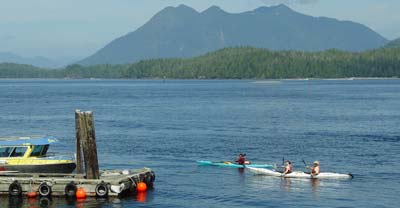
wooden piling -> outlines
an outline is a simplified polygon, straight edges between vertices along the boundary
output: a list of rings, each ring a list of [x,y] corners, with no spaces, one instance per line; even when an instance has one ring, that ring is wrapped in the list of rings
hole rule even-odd
[[[82,174],[83,172],[82,160],[81,137],[79,117],[80,110],[77,109],[75,112],[75,123],[76,141],[76,162],[77,167],[76,169],[78,174]]]
[[[95,138],[95,130],[94,125],[93,112],[89,111],[85,112],[75,111],[78,118],[77,120],[79,124],[77,128],[77,144],[81,145],[81,149],[85,166],[86,179],[99,179],[99,171],[97,155],[97,150]]]

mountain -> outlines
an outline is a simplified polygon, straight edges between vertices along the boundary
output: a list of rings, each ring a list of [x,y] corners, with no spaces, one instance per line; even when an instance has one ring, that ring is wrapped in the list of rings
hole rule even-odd
[[[385,47],[388,48],[400,48],[400,38],[393,40],[386,44]]]
[[[12,53],[6,52],[0,52],[0,63],[9,63],[26,64],[44,68],[59,68],[64,66],[71,62],[72,61],[60,60],[54,60],[44,57],[39,56],[33,57],[23,57]]]
[[[218,7],[214,6],[200,13],[184,4],[177,7],[168,7],[159,12],[140,28],[135,31],[114,40],[94,54],[78,63],[83,65],[106,64],[117,64],[134,62],[145,59],[180,57],[192,57],[225,47],[248,46],[278,50],[288,50],[319,51],[332,48],[349,51],[361,51],[380,47],[388,42],[385,38],[363,25],[349,21],[340,21],[335,19],[323,17],[313,17],[299,13],[282,4],[277,6],[261,7],[252,11],[234,14],[225,12]]]

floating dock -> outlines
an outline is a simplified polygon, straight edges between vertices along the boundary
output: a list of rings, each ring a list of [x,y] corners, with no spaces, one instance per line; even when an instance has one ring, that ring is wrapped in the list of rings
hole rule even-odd
[[[130,170],[114,170],[100,171],[100,179],[86,179],[82,174],[64,174],[14,173],[0,172],[0,195],[23,196],[33,192],[40,196],[50,197],[51,196],[58,196],[75,197],[76,193],[79,188],[83,188],[86,193],[86,196],[93,197],[120,197],[135,193],[137,184],[140,182],[146,183],[147,187],[153,187],[153,183],[155,179],[155,174],[150,168],[143,168],[142,169]]]

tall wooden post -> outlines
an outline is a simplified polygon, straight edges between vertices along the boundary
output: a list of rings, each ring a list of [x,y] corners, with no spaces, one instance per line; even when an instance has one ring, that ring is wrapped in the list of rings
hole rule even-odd
[[[77,168],[77,172],[78,174],[82,174],[83,173],[82,158],[82,154],[81,143],[82,145],[81,138],[81,134],[80,123],[79,118],[80,110],[77,109],[75,112],[75,122],[76,140],[76,156]]]
[[[94,123],[93,112],[89,111],[85,112],[76,111],[77,119],[79,124],[77,128],[77,144],[81,144],[81,151],[83,156],[85,167],[86,179],[99,179],[99,171],[97,155],[97,150],[95,138],[95,132]]]

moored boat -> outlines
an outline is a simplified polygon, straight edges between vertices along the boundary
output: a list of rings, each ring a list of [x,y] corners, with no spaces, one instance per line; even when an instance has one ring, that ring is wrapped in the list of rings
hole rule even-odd
[[[264,164],[252,164],[240,165],[236,163],[225,161],[227,162],[216,162],[201,160],[203,161],[198,161],[196,162],[200,165],[209,166],[218,166],[223,167],[240,168],[251,167],[264,168],[272,168],[273,166],[274,165]]]
[[[249,167],[245,166],[248,170],[256,175],[261,175],[278,177],[291,178],[298,178],[319,179],[349,179],[353,178],[353,174],[330,173],[332,172],[323,172],[317,175],[313,175],[308,173],[297,171],[287,174],[283,174],[275,170],[273,170],[262,168]]]
[[[28,173],[72,173],[77,166],[73,157],[69,158],[63,158],[62,156],[52,155],[48,154],[49,145],[58,142],[54,137],[38,137],[34,138],[28,137],[9,137],[7,138],[0,138],[0,171]]]

